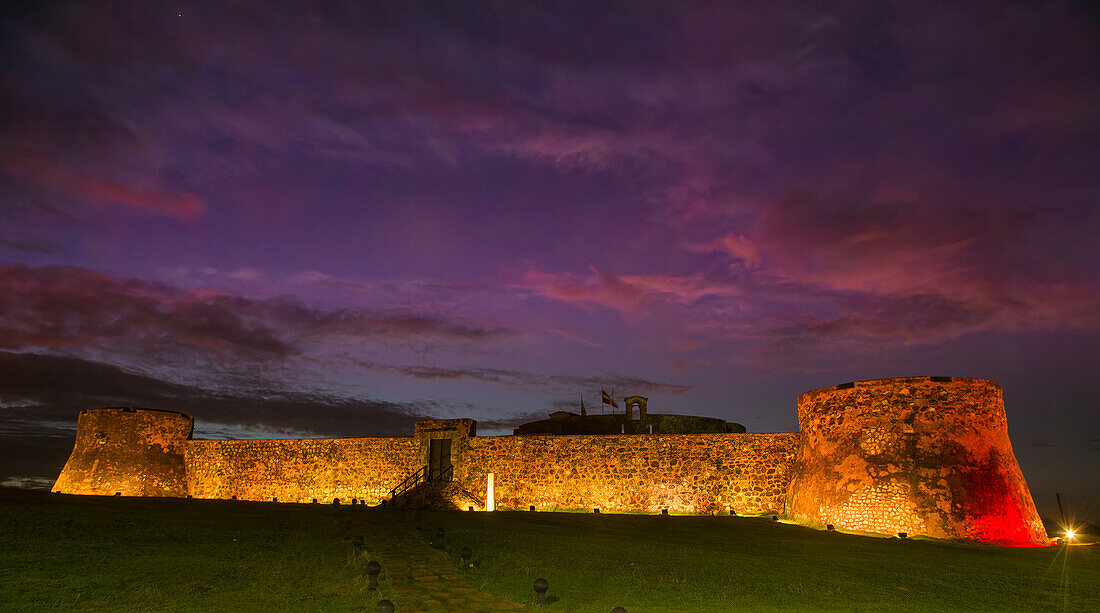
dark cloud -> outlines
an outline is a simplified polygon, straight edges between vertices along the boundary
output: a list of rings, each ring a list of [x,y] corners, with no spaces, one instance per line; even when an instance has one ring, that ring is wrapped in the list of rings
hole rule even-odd
[[[467,379],[513,386],[551,386],[578,389],[594,390],[602,387],[619,389],[626,393],[681,394],[694,390],[693,386],[668,383],[661,383],[637,378],[618,375],[586,376],[554,375],[532,373],[506,369],[486,368],[447,368],[426,366],[393,365],[359,362],[361,367],[368,370],[402,375],[418,379],[435,380]]]
[[[36,425],[48,429],[75,427],[75,418],[81,409],[108,406],[134,406],[175,410],[190,414],[202,422],[296,430],[320,434],[350,436],[406,434],[419,410],[413,406],[374,400],[362,400],[325,394],[289,393],[273,389],[255,389],[237,394],[173,383],[125,371],[116,367],[78,359],[44,355],[0,352],[0,397],[5,405],[2,421]],[[22,424],[17,430],[27,431]]]
[[[56,253],[64,250],[61,245],[54,241],[46,238],[31,236],[14,236],[10,237],[0,237],[0,249],[5,249],[19,252],[40,253]]]
[[[401,309],[358,309],[318,310],[280,299],[260,300],[221,294],[206,295],[152,282],[133,279],[121,279],[75,267],[31,268],[20,264],[0,265],[0,346],[14,349],[38,347],[89,346],[111,341],[139,353],[143,345],[161,349],[170,346],[197,353],[226,353],[235,359],[256,360],[282,359],[300,353],[299,339],[339,336],[401,340],[413,338],[468,342],[486,341],[516,335],[516,331],[504,327],[483,328],[468,322],[435,314],[423,314]]]

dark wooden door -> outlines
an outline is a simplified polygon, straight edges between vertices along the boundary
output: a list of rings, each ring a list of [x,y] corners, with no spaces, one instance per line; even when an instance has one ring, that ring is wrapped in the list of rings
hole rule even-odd
[[[451,448],[452,440],[449,438],[433,439],[429,441],[429,455],[428,480],[433,481],[438,480],[444,471],[451,466]]]

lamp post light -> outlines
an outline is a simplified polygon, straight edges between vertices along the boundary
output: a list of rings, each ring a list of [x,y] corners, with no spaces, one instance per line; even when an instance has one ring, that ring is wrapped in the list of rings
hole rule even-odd
[[[548,581],[543,578],[537,578],[533,584],[533,588],[536,593],[537,599],[536,601],[538,606],[545,606],[546,604],[545,594],[548,589]]]
[[[369,578],[368,590],[378,590],[378,579],[381,569],[381,565],[376,561],[372,561],[367,564],[366,568]]]
[[[468,547],[463,547],[460,551],[460,557],[463,559],[462,566],[464,570],[469,570],[472,566],[470,559],[472,556],[472,550]]]
[[[395,609],[394,604],[389,600],[384,599],[378,602],[375,608],[375,613],[394,613]]]

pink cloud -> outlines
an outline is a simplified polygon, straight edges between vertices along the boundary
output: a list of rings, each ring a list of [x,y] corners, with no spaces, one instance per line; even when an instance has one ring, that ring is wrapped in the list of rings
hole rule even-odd
[[[62,192],[69,196],[97,205],[121,205],[181,220],[194,220],[203,215],[207,208],[205,202],[194,194],[168,191],[159,189],[138,187],[119,182],[102,179],[71,170],[56,162],[39,158],[21,157],[11,154],[0,155],[0,162],[7,172],[38,188]]]
[[[724,236],[709,242],[697,244],[689,244],[684,247],[690,251],[705,252],[722,252],[742,260],[747,267],[757,267],[761,262],[761,255],[759,246],[752,240],[743,235],[730,233]]]

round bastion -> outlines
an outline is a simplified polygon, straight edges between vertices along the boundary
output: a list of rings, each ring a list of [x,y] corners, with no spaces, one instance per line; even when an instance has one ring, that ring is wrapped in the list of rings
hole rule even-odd
[[[83,410],[79,416],[74,448],[52,491],[71,494],[179,497],[188,495],[184,457],[186,442],[191,439],[194,421],[191,416],[176,411],[136,408],[103,408]]]
[[[806,392],[797,399],[800,437],[787,504],[787,514],[802,522],[834,525],[848,530],[964,539],[1004,545],[1046,544],[1048,539],[1009,441],[1001,387],[993,381],[951,377],[914,377],[853,382]]]

